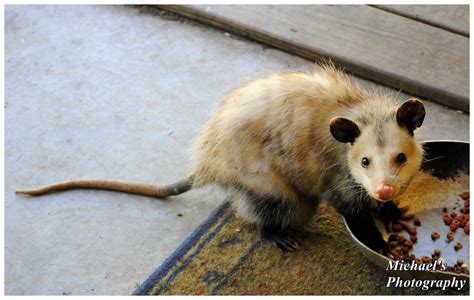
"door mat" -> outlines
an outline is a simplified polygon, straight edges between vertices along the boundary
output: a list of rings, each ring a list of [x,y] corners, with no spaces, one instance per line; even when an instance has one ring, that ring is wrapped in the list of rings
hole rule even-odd
[[[269,243],[261,240],[255,230],[236,217],[228,202],[224,202],[197,228],[165,262],[135,291],[133,295],[454,295],[469,295],[468,284],[461,290],[432,288],[425,290],[418,288],[403,288],[387,287],[389,274],[375,266],[356,249],[339,215],[332,209],[322,204],[318,209],[318,213],[309,225],[297,236],[302,248],[294,252],[285,253]]]

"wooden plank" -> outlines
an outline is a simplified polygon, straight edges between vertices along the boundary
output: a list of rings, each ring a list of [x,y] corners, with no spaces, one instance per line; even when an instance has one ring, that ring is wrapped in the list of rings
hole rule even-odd
[[[358,75],[433,101],[465,111],[469,111],[469,39],[465,37],[369,6],[277,5],[232,6],[226,5],[207,6],[197,5],[178,6],[173,4],[160,7],[231,32],[313,60],[323,57],[329,57],[348,71]]]
[[[401,15],[435,26],[466,36],[469,36],[469,5],[373,5],[375,7]]]

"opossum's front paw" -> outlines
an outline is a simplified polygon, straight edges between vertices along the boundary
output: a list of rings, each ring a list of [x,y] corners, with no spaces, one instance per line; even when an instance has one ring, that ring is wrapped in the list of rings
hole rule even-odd
[[[382,255],[383,255],[393,260],[400,260],[401,257],[400,256],[397,252],[390,248],[387,242],[385,241],[378,241],[376,245],[369,246],[369,247]]]
[[[384,245],[380,246],[377,250],[379,253],[393,260],[397,261],[401,259],[401,255],[398,252],[391,248],[390,247],[387,242],[384,241]]]
[[[369,247],[382,255],[383,255],[393,260],[400,260],[401,257],[400,256],[397,252],[390,248],[390,247],[387,242],[383,240],[384,241],[378,241],[376,245],[370,246]]]
[[[368,247],[376,252],[389,257],[390,252],[390,248],[387,242],[383,239],[381,235],[368,235],[363,238],[362,237],[358,238]]]
[[[414,219],[415,215],[414,214],[409,212],[409,207],[403,207],[399,209],[401,213],[401,217],[400,215],[399,220],[403,220],[405,221]]]
[[[404,211],[406,211],[406,210],[398,208],[392,201],[388,202],[381,203],[378,209],[377,213],[377,217],[381,219],[381,220],[385,222],[388,221],[394,221],[399,220],[402,216]]]
[[[414,218],[413,214],[408,212],[409,208],[407,207],[403,207],[399,208],[392,202],[386,202],[381,205],[377,213],[377,217],[381,219],[384,222],[386,231],[390,233],[392,230],[392,224],[394,221],[405,220],[409,220]]]
[[[288,234],[284,232],[273,233],[271,232],[262,232],[262,237],[266,240],[270,241],[283,251],[287,252],[288,251],[294,251],[300,248],[299,242]]]

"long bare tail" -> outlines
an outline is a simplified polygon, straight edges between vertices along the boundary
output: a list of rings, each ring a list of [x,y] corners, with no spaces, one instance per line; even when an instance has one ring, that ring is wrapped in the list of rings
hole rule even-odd
[[[134,182],[129,182],[110,180],[75,180],[67,181],[46,186],[41,188],[29,190],[16,190],[17,194],[32,196],[38,196],[59,191],[74,189],[95,189],[115,191],[124,192],[159,198],[165,198],[183,193],[192,189],[193,183],[193,175],[187,178],[172,184],[163,186],[159,186],[150,184]]]

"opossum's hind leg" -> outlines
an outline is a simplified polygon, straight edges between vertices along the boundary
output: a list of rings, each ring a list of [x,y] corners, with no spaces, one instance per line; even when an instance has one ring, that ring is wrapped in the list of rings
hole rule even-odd
[[[282,199],[270,198],[271,197],[258,196],[249,192],[244,193],[238,193],[234,199],[238,214],[251,223],[255,224],[263,239],[270,241],[284,251],[292,251],[298,249],[299,245],[298,241],[291,236],[288,230],[294,225],[292,221],[293,215],[291,214],[296,212],[291,208],[288,202]]]
[[[261,199],[252,199],[255,211],[259,219],[259,223],[257,225],[262,238],[274,243],[277,246],[284,251],[291,251],[299,249],[300,245],[296,239],[292,238],[288,230],[291,224],[291,216],[290,215],[292,211],[288,204],[284,200],[278,199]]]

